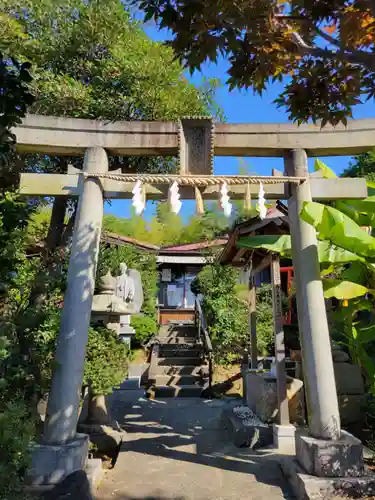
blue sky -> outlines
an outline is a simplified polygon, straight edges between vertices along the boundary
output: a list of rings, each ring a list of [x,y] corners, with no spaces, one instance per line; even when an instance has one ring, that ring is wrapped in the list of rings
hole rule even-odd
[[[216,94],[216,100],[219,106],[223,109],[227,122],[238,123],[258,123],[289,122],[284,111],[276,108],[273,101],[283,89],[283,85],[279,83],[272,85],[261,97],[253,94],[252,90],[244,91],[234,90],[230,92],[228,87],[225,83],[227,77],[226,72],[228,65],[225,60],[220,59],[218,64],[207,64],[203,67],[201,72],[195,72],[192,77],[187,73],[186,77],[198,85],[204,78],[215,77],[220,79],[222,83]],[[260,175],[270,175],[273,167],[283,171],[283,161],[279,158],[244,158],[245,163],[249,168],[251,172],[255,172]],[[214,170],[215,174],[237,174],[240,164],[239,158],[225,157],[215,157]],[[110,206],[106,206],[106,213],[111,213],[120,217],[126,217],[130,215],[131,205],[130,201],[122,200],[113,200]],[[354,107],[354,119],[375,117],[375,105],[372,101]],[[350,157],[327,157],[323,160],[339,175],[348,165]],[[155,40],[167,40],[168,32],[164,30],[159,31],[152,23],[148,23],[145,30],[150,37]],[[195,212],[195,203],[191,201],[184,201],[180,214],[186,219]],[[149,201],[144,216],[148,219],[154,212],[154,205]],[[312,158],[309,162],[311,170],[314,161]]]

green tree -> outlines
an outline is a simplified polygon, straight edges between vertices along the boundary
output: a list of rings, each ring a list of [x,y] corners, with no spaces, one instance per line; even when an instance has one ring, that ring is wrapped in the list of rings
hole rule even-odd
[[[123,3],[119,0],[100,2],[96,0],[26,0],[20,7],[10,0],[0,0],[3,16],[8,16],[7,34],[1,42],[2,48],[33,64],[34,84],[37,99],[32,109],[34,113],[108,120],[137,120],[175,119],[188,114],[207,114],[212,98],[212,88],[204,84],[200,91],[184,77],[181,65],[175,59],[172,51],[149,39],[137,23],[132,20]],[[18,43],[21,32],[23,42]]]
[[[22,295],[17,283],[19,277],[15,272],[23,266],[25,260],[24,249],[24,232],[33,209],[32,205],[21,201],[13,191],[17,180],[17,169],[10,164],[14,153],[15,137],[9,128],[20,123],[33,99],[29,89],[30,77],[28,64],[20,64],[17,60],[9,58],[0,53],[0,78],[1,82],[0,105],[0,123],[1,127],[0,140],[0,171],[2,195],[0,202],[0,352],[0,454],[2,458],[0,465],[0,498],[18,498],[22,487],[20,477],[29,463],[28,444],[35,431],[35,421],[28,405],[28,398],[32,392],[30,366],[33,362],[24,350],[26,344],[20,324],[13,321],[18,316],[13,297]]]
[[[133,21],[122,0],[110,0],[103,2],[96,0],[26,0],[21,5],[9,0],[0,0],[0,12],[2,24],[2,35],[0,47],[6,55],[13,54],[23,61],[31,62],[33,78],[32,87],[36,98],[30,112],[41,114],[107,120],[175,120],[185,115],[206,115],[216,112],[214,96],[217,81],[205,81],[199,89],[185,79],[181,64],[175,60],[173,51],[149,39],[139,25]],[[110,169],[120,168],[124,171],[169,171],[176,168],[176,158],[124,157],[110,156]],[[64,158],[33,155],[22,159],[23,168],[44,171],[65,172],[69,162],[80,168],[82,164],[82,158]],[[63,244],[62,239],[68,240],[69,233],[63,230],[67,199],[55,201],[51,226],[47,240],[50,249]]]
[[[375,150],[365,153],[355,156],[350,163],[348,168],[346,168],[342,174],[342,177],[364,177],[370,181],[375,181]]]
[[[10,129],[21,122],[26,113],[27,107],[33,103],[34,98],[30,90],[31,75],[29,74],[30,64],[26,62],[21,64],[13,56],[10,58],[0,52],[0,83],[1,87],[0,100],[0,125],[1,129],[0,136],[0,186],[3,191],[14,187],[18,179],[18,173],[17,166],[11,161],[14,155],[16,138]]]
[[[373,1],[349,0],[261,0],[252,1],[212,0],[199,1],[183,0],[134,0],[135,5],[145,10],[145,19],[154,18],[161,26],[172,30],[173,38],[170,44],[180,58],[193,70],[201,67],[206,60],[216,61],[219,54],[227,58],[229,63],[228,80],[230,87],[246,88],[251,87],[260,95],[270,83],[277,81],[285,82],[285,88],[275,103],[285,108],[290,118],[298,122],[322,120],[322,124],[344,122],[352,115],[352,108],[363,97],[374,98],[375,44],[375,5]]]

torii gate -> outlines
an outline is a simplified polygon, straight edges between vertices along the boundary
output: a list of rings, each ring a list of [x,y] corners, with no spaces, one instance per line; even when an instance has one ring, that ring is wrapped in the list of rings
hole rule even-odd
[[[227,182],[231,198],[257,197],[259,181],[263,183],[267,200],[287,199],[293,247],[293,258],[297,279],[297,300],[309,414],[309,439],[297,447],[297,458],[306,467],[302,447],[325,446],[328,442],[340,447],[340,422],[328,326],[318,260],[316,232],[313,228],[298,217],[303,203],[310,200],[359,199],[368,196],[364,179],[323,179],[308,175],[307,156],[346,155],[368,151],[374,144],[375,120],[351,121],[347,128],[341,127],[321,129],[307,125],[299,127],[288,124],[214,124],[210,119],[184,119],[178,124],[170,122],[130,122],[108,123],[78,119],[37,116],[28,116],[16,130],[18,151],[62,155],[84,155],[84,167],[81,173],[70,171],[66,174],[21,174],[20,194],[35,196],[79,196],[79,201],[71,251],[66,289],[56,352],[57,368],[54,372],[42,442],[34,450],[32,477],[35,483],[54,483],[72,471],[83,467],[87,454],[87,437],[76,433],[81,388],[103,214],[103,198],[131,198],[135,180],[142,180],[147,199],[166,199],[170,183],[175,181],[181,185],[181,199],[216,199],[221,182]],[[286,176],[274,177],[230,176],[212,176],[213,154],[224,156],[278,156],[284,158]],[[161,156],[180,154],[180,172],[178,176],[128,175],[108,171],[107,152],[118,155]],[[350,440],[345,446],[356,444]]]

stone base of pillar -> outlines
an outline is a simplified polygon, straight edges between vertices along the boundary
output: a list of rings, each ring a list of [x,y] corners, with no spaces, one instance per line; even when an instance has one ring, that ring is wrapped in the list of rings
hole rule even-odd
[[[320,477],[360,477],[364,475],[363,445],[360,440],[345,431],[341,431],[341,439],[330,441],[313,438],[307,434],[297,434],[296,439],[296,458],[300,465],[305,469],[306,473]]]
[[[33,445],[31,451],[32,453],[31,466],[27,474],[26,481],[28,485],[38,486],[41,485],[53,485],[60,482],[71,473],[80,470],[84,470],[86,466],[88,456],[89,440],[88,435],[76,433],[75,439],[65,444],[52,446],[43,444],[37,444]]]
[[[285,425],[273,424],[273,434],[274,446],[282,452],[295,455],[295,436],[296,430],[295,426],[291,425]]]
[[[294,494],[296,499],[313,500],[335,498],[343,498],[347,496],[351,498],[363,498],[375,495],[375,474],[369,471],[365,471],[365,475],[361,477],[351,477],[339,478],[319,477],[307,474],[294,457],[290,456],[283,456],[280,460],[280,464],[284,474]]]

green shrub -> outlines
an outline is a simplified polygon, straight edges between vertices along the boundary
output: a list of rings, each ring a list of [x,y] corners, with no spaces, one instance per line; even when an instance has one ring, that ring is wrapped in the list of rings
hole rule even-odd
[[[110,394],[113,388],[119,385],[127,377],[128,367],[129,351],[127,345],[119,339],[117,335],[112,331],[106,328],[101,327],[89,328],[88,342],[86,354],[84,377],[84,385],[90,386],[93,394]]]
[[[136,315],[131,317],[131,326],[135,329],[136,333],[135,337],[137,341],[141,344],[146,343],[157,331],[157,323],[154,317],[143,315]]]
[[[204,267],[192,284],[193,293],[203,295],[203,299],[202,303],[207,322],[209,332],[213,345],[216,362],[232,362],[234,358],[242,353],[248,342],[248,311],[246,303],[238,298],[236,288],[238,276],[238,271],[232,267],[215,264],[211,264]]]
[[[248,293],[245,286],[238,284],[238,270],[232,267],[213,264],[204,267],[192,284],[193,293],[203,295],[203,307],[215,351],[216,359],[220,362],[228,362],[240,358],[245,348],[248,348],[250,340],[249,325],[249,311],[246,299]],[[269,354],[273,343],[273,323],[272,290],[270,285],[263,285],[257,288],[257,301],[256,305],[257,319],[257,345],[259,353],[265,355]]]
[[[1,408],[0,417],[0,499],[4,500],[19,499],[22,493],[23,482],[23,478],[30,463],[29,445],[35,435],[35,421],[31,418],[29,409],[26,403],[16,399],[12,402],[7,403]]]
[[[256,310],[257,320],[256,324],[257,334],[257,342],[258,352],[262,355],[269,355],[271,347],[274,343],[273,307],[272,300],[272,289],[271,285],[264,284],[256,288]]]

